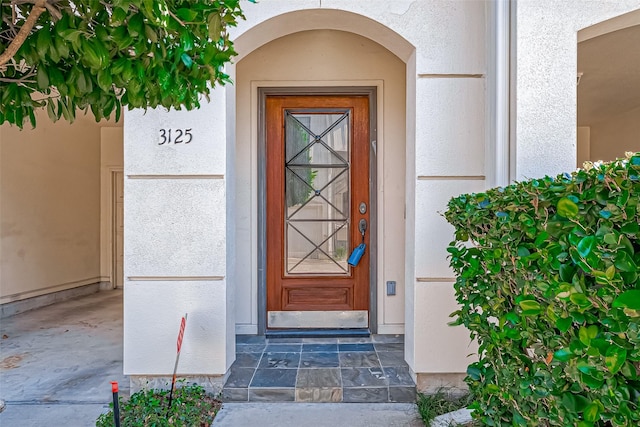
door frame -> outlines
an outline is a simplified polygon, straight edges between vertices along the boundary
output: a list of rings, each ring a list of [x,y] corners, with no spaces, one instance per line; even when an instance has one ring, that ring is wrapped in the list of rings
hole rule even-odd
[[[302,96],[325,95],[366,95],[369,100],[370,141],[370,165],[369,169],[370,219],[369,231],[371,230],[369,246],[370,262],[369,269],[370,273],[369,286],[369,330],[373,333],[377,332],[377,214],[378,207],[377,200],[377,114],[377,87],[373,86],[325,86],[321,87],[258,87],[258,151],[257,155],[258,163],[257,225],[258,295],[258,335],[264,335],[267,330],[267,322],[266,233],[266,96],[284,96],[289,95]]]
[[[118,174],[122,174],[122,179],[124,179],[124,171],[122,167],[109,167],[110,181],[110,196],[110,220],[109,224],[110,246],[110,251],[109,272],[111,285],[113,289],[117,289],[117,231],[117,187],[118,183],[117,180]],[[124,287],[124,276],[123,278],[122,287]],[[124,208],[124,199],[123,201],[123,210]]]

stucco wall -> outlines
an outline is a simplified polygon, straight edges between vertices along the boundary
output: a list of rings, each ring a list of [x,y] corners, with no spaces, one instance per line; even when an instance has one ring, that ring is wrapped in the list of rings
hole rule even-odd
[[[453,278],[448,266],[445,248],[453,232],[439,213],[445,208],[447,199],[459,193],[482,190],[486,184],[485,106],[487,102],[485,84],[486,62],[486,1],[402,1],[394,2],[302,0],[298,1],[269,1],[245,7],[247,19],[233,32],[240,59],[271,40],[301,31],[317,29],[331,29],[355,33],[379,43],[406,63],[406,111],[415,113],[406,115],[405,234],[405,357],[415,372],[464,372],[469,360],[465,356],[470,353],[468,333],[463,329],[447,327],[448,313],[455,310],[452,284]]]
[[[257,279],[257,238],[256,222],[257,210],[257,130],[254,125],[257,121],[257,87],[304,85],[311,86],[378,86],[378,132],[377,151],[379,158],[378,189],[379,251],[378,274],[378,325],[380,330],[389,333],[403,333],[404,315],[404,230],[405,157],[405,64],[390,52],[371,40],[348,32],[325,30],[315,30],[292,34],[278,39],[254,51],[236,65],[236,132],[237,210],[237,242],[236,251],[239,258],[251,253],[253,267],[249,269],[243,263],[237,270],[236,300],[238,332],[256,333]],[[398,294],[386,297],[384,285],[386,280],[396,280]]]
[[[63,121],[51,123],[46,114],[38,114],[38,127],[32,130],[28,124],[24,130],[6,125],[0,126],[1,144],[0,228],[1,244],[0,263],[0,303],[10,302],[100,281],[100,128],[91,120],[81,116],[73,125]]]
[[[640,8],[640,0],[519,0],[516,5],[517,36],[515,122],[516,149],[515,174],[512,178],[519,180],[570,171],[576,168],[576,113],[577,31],[633,10]]]
[[[590,151],[590,160],[596,161],[601,160],[606,161],[624,157],[625,151],[640,151],[640,108],[636,108],[602,122],[595,123],[591,125]]]
[[[255,124],[240,126],[253,102],[247,79],[283,80],[289,77],[273,74],[275,57],[287,59],[289,44],[264,56],[255,50],[274,40],[307,30],[335,30],[356,33],[384,47],[405,63],[406,76],[405,169],[405,357],[415,373],[464,373],[472,347],[465,329],[447,327],[448,313],[455,310],[452,283],[454,279],[447,263],[445,248],[453,233],[440,214],[451,196],[485,189],[489,174],[485,160],[494,154],[487,143],[487,91],[487,1],[408,1],[274,0],[244,5],[247,19],[231,32],[239,54],[238,61],[255,61],[251,76],[243,77],[242,62],[229,68],[239,87],[217,90],[213,100],[199,111],[187,113],[129,112],[125,136],[126,212],[127,232],[125,246],[127,284],[125,288],[125,371],[130,374],[161,374],[166,371],[175,334],[170,327],[184,311],[194,310],[202,314],[194,325],[202,330],[189,344],[184,369],[191,373],[223,373],[230,362],[233,340],[230,322],[234,323],[232,287],[242,282],[239,297],[250,296],[251,306],[243,299],[238,317],[251,327],[256,311],[253,293],[244,280],[249,276],[232,265],[245,260],[246,240],[253,241],[251,218],[240,218],[238,229],[228,229],[220,220],[223,208],[229,221],[252,214],[251,176],[239,159],[251,158],[250,142]],[[512,179],[574,169],[576,161],[575,93],[576,33],[579,29],[630,10],[638,1],[522,0],[516,6],[516,43],[513,136],[516,140]],[[189,149],[157,146],[155,141],[160,127],[191,127],[206,135],[207,145]],[[309,85],[313,67],[300,67],[296,84]],[[304,33],[276,41],[274,45],[288,40],[293,47]],[[159,306],[167,316],[160,325],[157,320]],[[298,57],[292,64],[305,64]],[[200,357],[206,352],[212,362]],[[165,303],[175,297],[173,306]],[[236,232],[234,241],[226,240]],[[232,200],[228,194],[240,195]]]
[[[158,376],[166,378],[172,373],[181,316],[188,313],[179,371],[183,375],[223,376],[233,361],[236,335],[229,334],[228,322],[233,322],[233,299],[227,291],[226,239],[227,207],[225,88],[218,88],[212,93],[210,102],[203,100],[201,108],[193,111],[135,110],[126,112],[124,130],[125,199],[124,274],[124,373],[131,376],[134,389],[144,385],[148,378]],[[163,130],[167,136],[170,128],[173,142],[160,144]],[[182,142],[175,143],[179,129],[183,134]],[[188,143],[184,133],[187,129],[192,136]],[[221,387],[222,376],[213,387]]]

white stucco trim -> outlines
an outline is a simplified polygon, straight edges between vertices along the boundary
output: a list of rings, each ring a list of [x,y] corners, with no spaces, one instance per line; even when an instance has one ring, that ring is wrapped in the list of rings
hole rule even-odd
[[[345,10],[323,8],[315,9],[281,11],[286,13],[278,14],[274,9],[268,12],[276,13],[270,16],[264,15],[252,21],[249,13],[247,13],[248,19],[245,23],[240,23],[237,28],[232,30],[235,48],[238,54],[235,58],[236,63],[253,51],[273,40],[298,32],[319,29],[337,30],[351,32],[375,41],[397,56],[406,63],[415,48],[400,35],[385,25],[365,16]]]
[[[609,33],[631,27],[632,26],[640,25],[640,9],[633,11],[599,23],[589,27],[582,29],[578,31],[578,43]]]

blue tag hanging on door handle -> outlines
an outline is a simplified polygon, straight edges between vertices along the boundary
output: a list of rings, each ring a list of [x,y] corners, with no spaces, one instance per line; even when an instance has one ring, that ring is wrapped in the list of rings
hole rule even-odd
[[[362,235],[362,243],[355,248],[351,254],[348,259],[348,264],[353,267],[357,266],[360,260],[365,253],[366,248],[365,239],[365,232],[367,228],[367,223],[365,219],[361,219],[359,223],[359,229]]]
[[[352,253],[349,257],[348,260],[348,264],[353,267],[357,266],[357,265],[364,254],[365,253],[366,245],[365,243],[362,243],[355,248]]]

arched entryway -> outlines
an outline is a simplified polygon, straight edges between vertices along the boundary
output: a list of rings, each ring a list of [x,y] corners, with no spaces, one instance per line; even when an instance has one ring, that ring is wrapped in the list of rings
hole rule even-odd
[[[228,107],[235,112],[235,140],[232,148],[235,158],[235,210],[251,215],[236,215],[236,239],[231,243],[236,256],[236,332],[248,334],[263,332],[266,325],[266,291],[261,264],[264,248],[260,236],[264,210],[260,202],[260,171],[262,159],[259,153],[260,136],[259,119],[262,107],[258,94],[262,88],[284,88],[292,93],[303,94],[310,91],[332,93],[368,89],[374,94],[372,145],[374,161],[370,179],[373,183],[371,195],[376,203],[372,210],[375,227],[372,234],[378,240],[372,250],[373,262],[369,316],[368,328],[379,333],[404,333],[404,286],[405,262],[404,257],[405,239],[404,207],[406,202],[405,163],[409,133],[406,111],[408,89],[406,76],[410,73],[412,46],[389,29],[374,21],[356,14],[332,10],[307,10],[281,15],[257,25],[237,38],[236,44],[240,60],[229,70],[235,82],[233,98],[228,97]],[[247,268],[247,261],[251,261],[251,269]]]
[[[382,24],[356,14],[332,10],[307,10],[277,16],[253,27],[235,40],[240,60],[229,70],[236,84],[228,99],[228,107],[235,115],[235,134],[227,149],[233,153],[235,191],[232,195],[235,212],[235,239],[228,241],[236,262],[234,271],[237,345],[239,353],[223,392],[229,400],[272,400],[370,402],[411,401],[415,400],[415,385],[404,356],[405,295],[404,290],[405,252],[406,155],[408,140],[406,107],[407,103],[407,75],[415,73],[407,63],[414,48]],[[322,212],[338,222],[308,223],[297,240],[285,238],[292,251],[311,267],[326,262],[333,275],[339,274],[355,242],[347,237],[365,216],[371,229],[366,232],[368,260],[357,268],[366,268],[371,280],[365,282],[367,303],[353,311],[326,311],[318,302],[328,294],[326,288],[302,295],[302,299],[312,303],[312,311],[274,311],[266,304],[271,292],[267,279],[267,254],[274,241],[266,235],[268,222],[275,220],[264,190],[274,165],[268,161],[269,140],[264,130],[270,127],[267,99],[285,99],[285,115],[289,110],[287,102],[310,102],[318,108],[297,110],[290,115],[303,133],[316,132],[318,137],[327,133],[314,125],[325,121],[329,133],[314,146],[310,143],[305,159],[312,164],[319,157],[326,167],[311,170],[314,194],[305,194],[286,212],[308,209],[303,220]],[[284,368],[276,378],[270,378],[268,350],[272,346],[278,347],[277,338],[264,338],[265,331],[280,332],[284,329],[295,332],[287,339],[292,351],[283,355],[280,362]],[[368,155],[366,177],[358,176],[356,134],[350,150],[344,138],[349,126],[358,127],[357,117],[365,117],[366,137],[359,155]],[[367,387],[354,388],[349,376],[360,369],[367,369]],[[299,333],[319,332],[326,328],[333,330],[317,342],[304,344]],[[356,98],[362,100],[369,112],[359,116],[349,102]],[[288,363],[298,364],[297,380],[288,381]],[[353,335],[355,326],[360,338],[338,338],[341,331]],[[344,221],[343,209],[352,206],[352,217]],[[350,357],[366,357],[369,365],[361,365]],[[260,358],[256,366],[244,364],[251,358]],[[298,265],[283,262],[284,268],[293,267],[293,276]],[[334,297],[338,304],[349,303],[347,290],[344,301]],[[396,384],[386,378],[386,374],[398,376]],[[395,282],[395,289],[387,290],[386,281]],[[275,384],[282,386],[275,395],[271,387]],[[356,268],[346,267],[346,273],[349,277]],[[351,355],[347,354],[350,345],[358,352]],[[326,281],[327,275],[319,274],[319,282]],[[317,238],[317,249],[308,242]],[[358,312],[345,322],[345,315]],[[291,179],[302,182],[299,174]],[[258,347],[266,345],[261,354]]]

